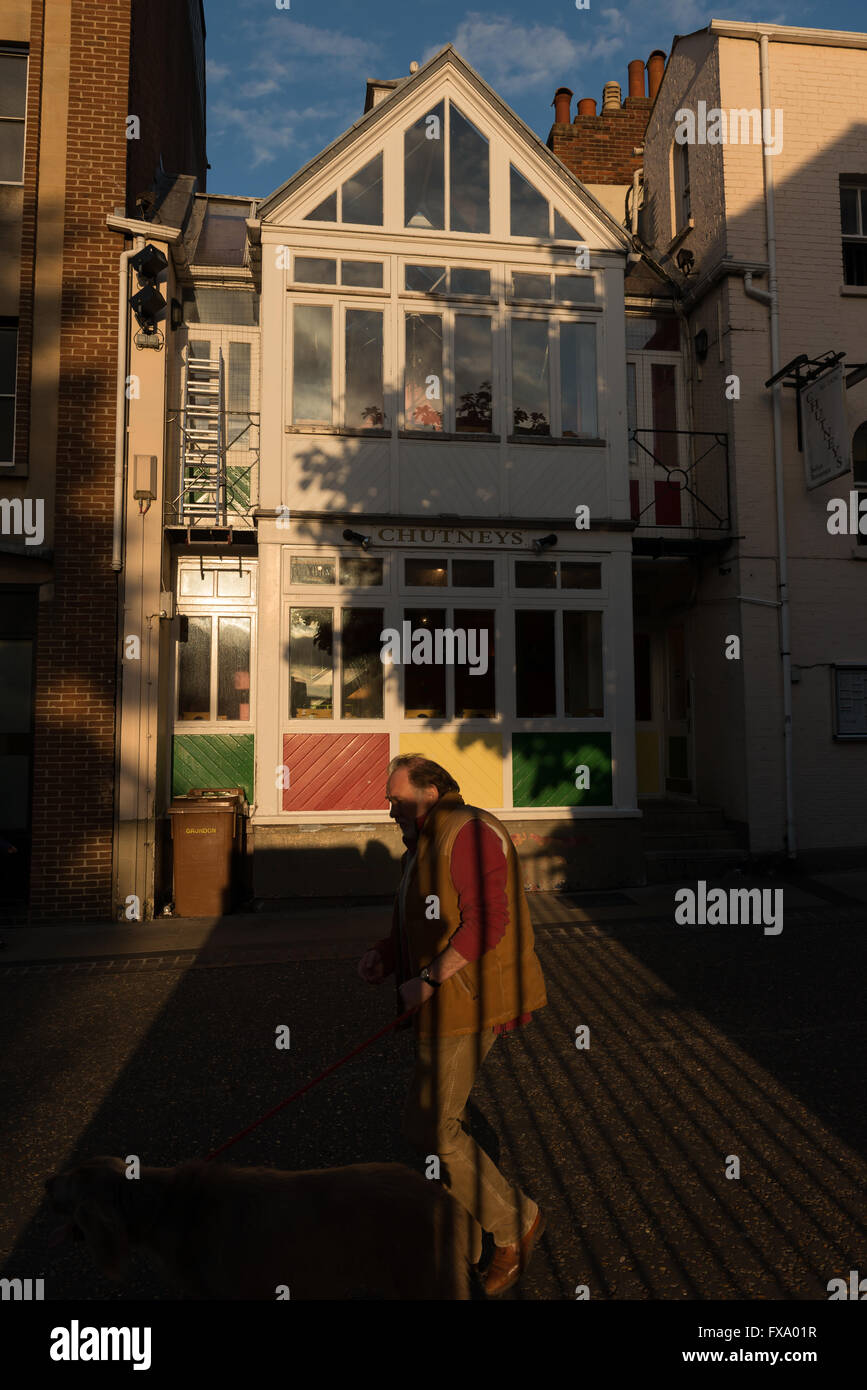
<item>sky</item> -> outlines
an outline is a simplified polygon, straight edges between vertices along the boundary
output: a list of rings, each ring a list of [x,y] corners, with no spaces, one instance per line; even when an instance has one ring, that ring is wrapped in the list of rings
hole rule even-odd
[[[208,192],[265,197],[362,116],[367,78],[392,79],[408,75],[411,60],[422,63],[450,42],[544,142],[553,119],[552,99],[559,85],[601,102],[603,82],[615,80],[627,91],[627,62],[660,48],[668,54],[674,34],[688,34],[715,18],[864,32],[864,0],[730,0],[709,9],[694,0],[619,0],[589,0],[590,8],[578,10],[573,0],[484,1],[469,6],[453,0],[367,0],[361,5],[345,0],[204,0],[206,31]]]

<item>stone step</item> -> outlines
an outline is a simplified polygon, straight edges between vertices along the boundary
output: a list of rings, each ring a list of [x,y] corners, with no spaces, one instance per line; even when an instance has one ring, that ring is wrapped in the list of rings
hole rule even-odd
[[[707,850],[684,854],[676,854],[670,851],[648,851],[644,856],[647,884],[676,882],[686,886],[700,879],[711,880],[746,863],[749,858],[745,851],[737,849],[723,850]]]
[[[715,828],[706,833],[700,827],[691,832],[686,831],[679,833],[658,831],[654,829],[642,831],[642,845],[645,852],[663,852],[668,851],[680,854],[686,854],[692,851],[718,851],[739,850],[743,847],[734,831],[723,828]]]

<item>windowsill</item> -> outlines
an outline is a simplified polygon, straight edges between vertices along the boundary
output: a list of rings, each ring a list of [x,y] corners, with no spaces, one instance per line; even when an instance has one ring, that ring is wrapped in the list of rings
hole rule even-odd
[[[435,291],[416,291],[404,290],[399,293],[402,300],[427,302],[448,303],[452,302],[461,304],[495,306],[499,303],[498,297],[493,295],[475,295]]]
[[[339,427],[320,425],[287,425],[283,427],[286,433],[302,435],[326,435],[379,438],[392,438],[392,431],[388,429],[357,429],[350,427]]]
[[[335,284],[320,284],[292,281],[286,287],[288,293],[306,294],[311,293],[324,293],[342,296],[347,295],[366,295],[386,298],[390,298],[390,290],[384,287],[339,285]]]
[[[426,431],[398,430],[399,439],[416,440],[425,440],[433,442],[463,442],[501,443],[501,435],[491,433]]]
[[[575,301],[545,300],[514,298],[508,295],[506,302],[508,307],[513,308],[530,309],[535,308],[546,311],[554,309],[571,312],[584,311],[602,313],[603,305],[595,301]]]
[[[862,286],[850,285],[845,284],[840,286],[840,296],[863,297],[867,297],[867,285]]]
[[[511,444],[524,444],[554,446],[591,447],[595,448],[606,447],[607,441],[602,438],[580,437],[555,437],[548,435],[541,435],[529,434],[525,435],[507,435],[507,442]]]

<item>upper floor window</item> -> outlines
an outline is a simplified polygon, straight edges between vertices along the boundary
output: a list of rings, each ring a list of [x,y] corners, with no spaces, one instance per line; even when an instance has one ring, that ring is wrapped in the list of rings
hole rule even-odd
[[[674,205],[674,222],[673,233],[676,234],[686,226],[691,216],[690,175],[688,145],[675,142],[672,147]]]
[[[849,184],[841,182],[840,193],[844,277],[844,283],[848,285],[867,285],[867,179],[864,184]]]
[[[24,174],[24,148],[27,72],[27,53],[11,48],[0,49],[0,183],[22,183]]]
[[[306,215],[304,220],[351,223],[366,225],[383,226],[383,155],[379,153],[340,185],[339,189],[330,193],[313,209]]]
[[[404,225],[408,227],[474,233],[488,233],[490,228],[489,163],[489,142],[453,103],[441,100],[404,132]]]
[[[513,430],[515,435],[552,435],[556,437],[595,437],[597,433],[597,380],[595,324],[574,321],[514,316],[511,321],[512,401]]]
[[[867,497],[867,422],[863,422],[854,433],[852,444],[852,462],[853,484],[858,491],[859,503]],[[860,545],[867,545],[867,534],[863,534],[859,531],[856,542]]]
[[[564,216],[549,201],[514,165],[510,165],[510,235],[515,236],[572,241],[583,243],[585,239],[582,233]]]
[[[296,303],[293,307],[292,420],[295,425],[315,424],[361,430],[380,429],[385,425],[383,371],[383,315],[381,310],[342,305]]]
[[[405,429],[421,431],[490,434],[493,428],[493,343],[491,315],[445,311],[437,314],[407,312],[405,319]]]
[[[13,464],[16,376],[18,329],[18,319],[0,319],[0,466]]]

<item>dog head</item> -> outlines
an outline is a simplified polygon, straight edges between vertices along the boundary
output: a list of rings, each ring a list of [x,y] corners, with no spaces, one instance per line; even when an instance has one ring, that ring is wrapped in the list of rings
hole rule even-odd
[[[111,1278],[121,1280],[127,1272],[129,1251],[128,1223],[124,1200],[128,1186],[125,1164],[120,1158],[99,1155],[46,1180],[45,1186],[53,1212],[63,1218],[63,1224],[52,1234],[49,1244],[57,1245],[68,1239],[84,1239],[98,1267]]]

